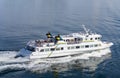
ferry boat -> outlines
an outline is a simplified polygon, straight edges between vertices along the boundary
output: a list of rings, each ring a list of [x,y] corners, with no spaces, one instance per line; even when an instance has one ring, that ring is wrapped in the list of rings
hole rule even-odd
[[[47,34],[48,36],[49,37],[45,40],[42,39],[38,40],[33,40],[28,42],[25,48],[21,49],[17,56],[16,57],[22,56],[22,57],[26,56],[30,58],[31,59],[35,59],[52,58],[57,58],[67,56],[72,56],[80,54],[81,55],[86,53],[90,53],[94,51],[98,51],[98,53],[101,49],[102,51],[105,50],[110,51],[110,47],[114,44],[112,42],[108,42],[104,41],[101,40],[102,36],[99,34],[93,33],[88,29],[85,28],[85,26],[83,27],[85,31],[83,34],[82,32],[69,34],[70,35],[60,35],[62,36],[58,35],[57,37],[53,36],[49,33]]]

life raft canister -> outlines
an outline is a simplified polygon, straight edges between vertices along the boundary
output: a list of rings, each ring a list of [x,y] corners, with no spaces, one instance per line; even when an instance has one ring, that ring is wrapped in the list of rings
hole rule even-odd
[[[50,34],[49,32],[45,35],[47,35],[47,38],[52,38],[51,32]]]
[[[60,36],[59,38],[58,35],[56,39],[59,41],[60,40]]]

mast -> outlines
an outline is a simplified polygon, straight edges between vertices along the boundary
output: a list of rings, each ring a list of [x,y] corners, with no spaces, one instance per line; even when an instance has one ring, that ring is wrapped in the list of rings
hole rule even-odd
[[[82,25],[84,30],[87,35],[89,35],[89,32],[90,30],[86,28],[84,24]]]

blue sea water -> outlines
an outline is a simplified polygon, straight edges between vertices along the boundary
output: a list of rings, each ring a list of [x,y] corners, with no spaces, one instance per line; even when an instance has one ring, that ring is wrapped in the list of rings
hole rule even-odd
[[[0,66],[0,69],[0,78],[119,78],[120,76],[120,4],[119,6],[120,1],[118,0],[0,0],[0,53],[11,52],[17,51],[25,46],[28,41],[36,39],[45,38],[45,34],[49,31],[56,35],[59,33],[62,34],[67,34],[75,32],[83,31],[82,26],[80,25],[85,24],[87,28],[91,29],[94,32],[99,33],[103,36],[103,40],[111,42],[115,43],[114,44],[111,48],[112,53],[111,54],[111,58],[104,61],[99,64],[94,72],[85,72],[80,68],[76,68],[76,66],[72,66],[68,67],[67,71],[47,71],[43,73],[38,73],[29,71],[23,68],[15,68],[15,66],[12,70],[10,66],[3,70],[2,71]],[[5,65],[4,64],[0,64],[1,67]]]

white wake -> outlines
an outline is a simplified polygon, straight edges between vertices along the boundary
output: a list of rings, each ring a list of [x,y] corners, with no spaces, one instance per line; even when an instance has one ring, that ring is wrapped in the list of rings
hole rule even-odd
[[[55,58],[41,59],[31,60],[27,58],[21,58],[23,57],[19,58],[14,58],[18,52],[14,51],[1,51],[0,54],[0,72],[4,72],[6,70],[10,70],[8,69],[14,70],[18,69],[18,70],[20,69],[27,70],[35,72],[44,72],[48,71],[52,69],[58,69],[60,71],[61,68],[61,71],[66,70],[67,70],[70,64],[74,64],[75,62],[75,60],[80,60],[78,61],[83,60],[89,60],[89,58],[93,57],[97,57],[99,58],[105,55],[110,53],[110,51],[108,50],[104,50],[102,51],[95,51],[91,53],[87,53],[82,55],[73,56],[75,57],[70,56],[59,58],[53,59]]]

